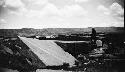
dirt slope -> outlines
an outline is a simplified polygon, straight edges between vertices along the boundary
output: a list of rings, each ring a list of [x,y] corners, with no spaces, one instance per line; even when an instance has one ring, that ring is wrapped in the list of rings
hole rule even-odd
[[[18,37],[34,52],[47,66],[58,65],[62,65],[64,63],[69,63],[69,65],[73,66],[73,64],[74,64],[76,59],[70,54],[66,52],[59,46],[55,43],[53,42],[55,41],[49,40],[41,40],[29,38],[22,37]]]

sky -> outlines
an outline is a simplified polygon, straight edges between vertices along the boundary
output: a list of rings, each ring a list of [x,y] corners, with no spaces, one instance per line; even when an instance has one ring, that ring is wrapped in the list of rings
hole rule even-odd
[[[124,25],[124,0],[0,0],[0,29],[11,29],[30,28],[40,29],[44,28],[77,28],[96,27],[123,27]]]

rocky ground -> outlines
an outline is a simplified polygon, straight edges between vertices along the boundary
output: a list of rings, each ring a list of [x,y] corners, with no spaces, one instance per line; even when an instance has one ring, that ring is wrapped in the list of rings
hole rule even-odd
[[[37,55],[33,53],[29,47],[25,44],[17,37],[9,37],[11,38],[4,37],[6,38],[2,37],[0,39],[0,64],[1,70],[0,72],[4,71],[7,72],[41,72],[125,72],[124,65],[125,67],[125,62],[124,47],[125,49],[124,39],[120,39],[122,38],[118,35],[112,36],[114,35],[109,35],[109,38],[112,40],[106,40],[109,45],[108,46],[109,50],[104,53],[100,54],[94,52],[98,51],[100,50],[93,50],[92,53],[84,54],[82,54],[81,58],[79,57],[78,59],[78,55],[74,56],[74,57],[80,61],[76,62],[76,66],[72,67],[71,68],[66,65],[68,64],[65,64],[61,66],[55,67],[57,66],[48,67],[39,59]],[[79,44],[75,44],[72,45],[68,43],[58,41],[58,46],[59,44],[62,48],[65,47],[68,52],[70,50],[67,50],[68,47],[74,47],[74,45],[77,47],[82,48],[83,45]],[[109,48],[114,48],[113,50]],[[86,58],[86,59],[84,58],[85,56]],[[57,69],[54,68],[56,67]],[[105,47],[107,47],[106,45]],[[73,53],[72,51],[71,53]],[[77,52],[76,54],[78,54]],[[79,50],[80,52],[80,49]],[[112,54],[109,54],[110,53]]]

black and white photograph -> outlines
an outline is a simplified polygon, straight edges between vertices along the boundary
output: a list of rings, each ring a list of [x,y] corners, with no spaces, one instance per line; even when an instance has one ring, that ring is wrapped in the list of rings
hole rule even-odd
[[[124,0],[0,0],[0,72],[125,72],[125,41],[124,12]]]

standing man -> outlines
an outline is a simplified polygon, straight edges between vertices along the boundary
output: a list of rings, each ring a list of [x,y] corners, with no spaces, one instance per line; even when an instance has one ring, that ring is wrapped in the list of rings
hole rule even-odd
[[[92,30],[91,39],[92,49],[96,49],[97,45],[96,44],[96,31],[93,27]]]
[[[92,29],[92,33],[91,38],[92,42],[94,40],[95,43],[96,41],[96,31],[93,27]]]

